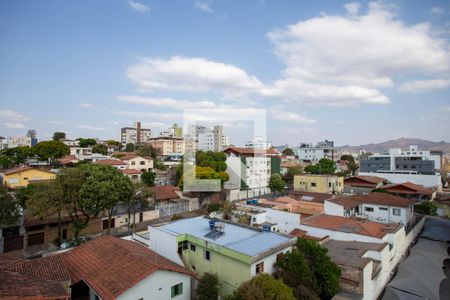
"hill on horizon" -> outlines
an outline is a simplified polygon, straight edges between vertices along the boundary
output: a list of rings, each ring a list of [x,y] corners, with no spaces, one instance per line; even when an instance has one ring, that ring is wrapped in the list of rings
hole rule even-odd
[[[373,153],[376,152],[383,152],[389,149],[394,148],[400,148],[404,150],[408,150],[410,145],[418,145],[419,150],[423,150],[427,151],[432,150],[440,150],[446,153],[450,153],[450,143],[444,141],[436,142],[415,138],[398,138],[400,139],[391,140],[379,143],[373,143],[362,145],[354,146],[347,145],[336,147],[342,151],[348,151],[357,152],[360,150],[365,150]]]

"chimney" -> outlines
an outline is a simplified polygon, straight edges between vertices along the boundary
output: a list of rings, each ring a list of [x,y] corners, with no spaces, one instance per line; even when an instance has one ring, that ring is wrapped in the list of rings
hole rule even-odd
[[[136,133],[136,142],[139,146],[141,142],[141,122],[137,122],[136,125],[137,132]]]

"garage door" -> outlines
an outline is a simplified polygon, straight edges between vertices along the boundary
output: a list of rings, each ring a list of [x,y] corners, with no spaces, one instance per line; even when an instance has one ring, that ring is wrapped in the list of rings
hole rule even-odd
[[[39,244],[43,244],[45,240],[45,235],[42,231],[42,233],[29,234],[27,237],[27,246],[37,245]]]

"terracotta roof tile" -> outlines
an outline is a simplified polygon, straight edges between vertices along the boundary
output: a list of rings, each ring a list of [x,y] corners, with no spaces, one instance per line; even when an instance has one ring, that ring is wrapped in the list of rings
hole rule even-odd
[[[319,203],[324,203],[324,201],[333,197],[333,195],[332,194],[322,193],[309,192],[297,191],[289,191],[289,196],[293,197],[299,200],[308,201]]]
[[[396,196],[386,193],[380,193],[376,192],[372,193],[360,195],[342,196],[327,200],[329,201],[338,204],[342,206],[347,209],[357,206],[361,203],[373,204],[390,206],[401,207],[407,207],[414,204],[415,200],[408,199]]]
[[[69,270],[73,283],[83,280],[104,300],[114,299],[157,270],[166,270],[194,276],[195,274],[159,255],[138,243],[109,236],[103,236],[94,239],[65,253],[63,258]]]
[[[34,169],[45,172],[54,174],[53,173],[53,172],[47,170],[41,169],[30,167],[24,166],[23,166],[15,168],[6,170],[2,173],[6,174],[4,175],[8,175],[12,174],[29,170]]]
[[[177,199],[181,197],[175,192],[180,190],[179,189],[179,188],[175,186],[171,186],[167,185],[168,186],[155,186],[154,189],[154,196],[156,201],[162,201],[166,200]]]
[[[267,155],[276,155],[281,153],[273,149],[260,149],[250,148],[234,147],[230,147],[223,151],[224,152],[231,152],[242,155],[247,156],[253,156],[256,152],[256,154]]]
[[[378,223],[360,219],[355,218],[351,218],[321,214],[319,215],[315,215],[302,220],[301,224],[309,226],[321,228],[331,230],[357,234],[369,236],[382,239],[386,234],[393,232],[402,225],[396,224],[388,224]]]
[[[428,188],[423,187],[425,186],[415,184],[410,182],[404,182],[406,183],[396,184],[390,184],[383,186],[383,189],[385,189],[389,191],[394,192],[409,194],[422,194],[429,195],[433,194],[433,190]]]
[[[126,165],[128,164],[120,160],[116,159],[103,159],[105,160],[100,160],[96,162],[97,164],[104,165]]]
[[[352,186],[369,187],[375,188],[378,184],[382,182],[386,182],[387,181],[383,178],[375,176],[364,176],[360,175],[358,176],[354,176],[349,178],[345,178],[344,180],[344,184]]]
[[[123,172],[121,173],[128,175],[140,174],[143,173],[139,170],[133,169],[125,169],[120,171]]]

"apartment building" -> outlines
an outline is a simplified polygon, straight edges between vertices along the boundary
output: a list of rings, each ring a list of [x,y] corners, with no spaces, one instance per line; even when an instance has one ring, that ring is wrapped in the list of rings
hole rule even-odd
[[[134,127],[127,127],[121,128],[121,136],[120,140],[122,144],[124,146],[129,143],[136,144],[143,144],[148,142],[152,136],[152,132],[151,129],[145,129],[141,127],[141,123],[137,121]]]
[[[296,243],[296,238],[291,237],[272,231],[267,227],[264,231],[247,226],[230,223],[218,222],[214,219],[202,217],[197,217],[181,220],[157,227],[149,226],[149,248],[159,254],[180,265],[185,265],[190,270],[196,271],[200,277],[206,272],[217,274],[219,279],[219,293],[221,297],[231,294],[242,283],[263,272],[271,274],[274,272],[274,264],[283,254],[292,249],[292,245]]]
[[[280,168],[281,162],[279,158],[271,156],[275,151],[270,149],[268,150],[262,149],[246,148],[230,147],[223,152],[227,155],[227,173],[229,174],[230,178],[226,185],[229,189],[258,189],[267,187],[271,174],[276,173],[280,173]]]
[[[294,175],[294,191],[311,192],[333,194],[339,194],[343,192],[344,186],[344,178],[336,175],[325,175],[305,174],[300,175]]]
[[[306,143],[301,143],[299,147],[293,149],[295,153],[300,161],[314,164],[318,162],[320,159],[324,158],[334,160],[338,159],[337,151],[334,147],[334,142],[326,140],[325,141],[319,142],[315,145]]]
[[[148,142],[161,156],[182,155],[185,153],[185,142],[183,138],[169,137],[165,137],[161,136],[159,137],[154,137],[149,139]]]
[[[214,126],[213,129],[203,129],[198,135],[198,144],[197,149],[203,151],[211,151],[218,152],[222,151],[227,148],[230,144],[230,138],[226,135],[224,135],[222,126]]]
[[[35,146],[38,142],[37,138],[28,136],[12,136],[8,138],[0,137],[0,150],[4,149],[11,148],[26,146],[31,147]]]
[[[359,175],[369,176],[373,175],[384,178],[393,183],[397,183],[410,182],[428,187],[434,187],[441,191],[442,185],[440,172],[442,156],[428,151],[419,150],[417,146],[411,145],[408,150],[392,149],[382,154],[375,154],[365,159],[360,160],[360,168]]]

